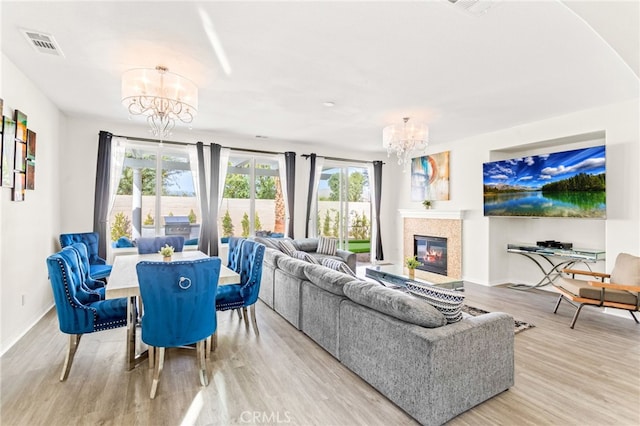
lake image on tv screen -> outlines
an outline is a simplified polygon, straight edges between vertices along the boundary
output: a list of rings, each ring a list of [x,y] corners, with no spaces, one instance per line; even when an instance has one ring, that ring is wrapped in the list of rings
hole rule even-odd
[[[605,145],[589,148],[496,161],[483,164],[484,204],[484,216],[572,217],[579,218],[606,218]]]

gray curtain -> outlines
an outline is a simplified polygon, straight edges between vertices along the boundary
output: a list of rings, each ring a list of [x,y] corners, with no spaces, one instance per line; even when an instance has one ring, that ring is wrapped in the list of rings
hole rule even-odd
[[[384,260],[381,236],[380,213],[381,190],[382,184],[381,180],[382,178],[382,169],[383,161],[373,161],[374,171],[374,184],[375,188],[374,190],[376,214],[376,222],[375,224],[377,232],[376,233],[376,240],[374,243],[376,246],[376,260]]]
[[[99,131],[96,176],[94,199],[94,219],[93,230],[98,233],[99,240],[98,251],[98,255],[103,259],[107,259],[107,217],[109,210],[109,198],[111,151],[111,144],[112,134],[105,131]]]
[[[222,147],[218,144],[210,144],[211,165],[210,182],[209,211],[209,255],[218,257],[218,244],[219,240],[217,222],[218,224],[219,204],[220,206],[219,193],[220,167],[220,155]]]
[[[204,154],[204,144],[199,141],[196,145],[198,164],[199,188],[201,211],[200,218],[201,216],[201,228],[198,243],[198,249],[205,253],[209,253],[210,220],[209,215],[209,207],[205,167]]]
[[[305,233],[305,237],[308,238],[309,236],[309,228],[311,213],[312,200],[314,188],[314,183],[316,168],[316,153],[309,154],[310,164],[310,172],[308,193],[307,202],[306,216]]]
[[[287,236],[294,239],[294,217],[295,195],[295,161],[296,153],[288,151],[284,153],[285,157],[286,178],[288,210],[289,219]]]
[[[198,162],[199,184],[201,203],[201,213],[202,217],[201,228],[198,246],[199,250],[211,256],[218,256],[218,230],[217,226],[219,205],[220,153],[222,147],[218,144],[210,144],[209,150],[210,154],[210,171],[209,192],[207,192],[207,186],[204,156],[204,145],[201,141],[196,144]]]

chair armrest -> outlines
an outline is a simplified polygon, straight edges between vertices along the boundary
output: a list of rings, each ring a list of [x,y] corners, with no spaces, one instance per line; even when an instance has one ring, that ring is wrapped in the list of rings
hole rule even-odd
[[[627,285],[623,284],[609,283],[605,283],[597,281],[589,281],[589,285],[594,287],[607,288],[632,292],[640,292],[640,286]]]
[[[562,271],[565,273],[570,274],[574,274],[591,276],[599,278],[610,278],[610,274],[602,273],[593,271],[589,271],[570,269],[563,269]]]
[[[354,273],[356,269],[357,257],[356,253],[344,250],[338,249],[336,251],[336,256],[340,257],[349,267]]]
[[[102,265],[106,265],[106,260],[99,257],[100,256],[95,256],[93,264]]]

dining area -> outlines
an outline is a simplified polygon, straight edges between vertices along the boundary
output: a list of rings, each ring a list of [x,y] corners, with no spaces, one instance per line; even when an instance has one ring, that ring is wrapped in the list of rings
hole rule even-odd
[[[138,242],[138,254],[116,256],[107,277],[97,280],[90,276],[90,248],[82,242],[72,242],[47,258],[47,266],[54,297],[60,331],[68,336],[68,345],[60,377],[60,382],[67,381],[83,335],[119,328],[126,328],[125,341],[119,343],[124,364],[123,373],[128,374],[140,369],[147,369],[151,372],[150,398],[155,399],[165,362],[165,350],[184,351],[192,357],[197,367],[199,381],[202,386],[208,386],[211,353],[217,346],[217,327],[219,311],[231,310],[231,318],[244,319],[245,330],[249,334],[249,313],[255,336],[259,336],[255,310],[261,278],[265,245],[242,238],[234,238],[230,245],[226,261],[197,250],[183,251],[182,237],[163,237],[141,238]]]

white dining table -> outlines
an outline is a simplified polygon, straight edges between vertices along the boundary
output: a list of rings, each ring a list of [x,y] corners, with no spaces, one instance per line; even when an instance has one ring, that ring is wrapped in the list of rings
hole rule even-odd
[[[136,265],[142,261],[163,261],[163,256],[157,252],[150,254],[140,254],[122,255],[115,258],[106,288],[105,297],[109,299],[127,297],[127,369],[130,370],[147,357],[147,351],[142,349],[142,343],[139,349],[136,349],[136,329],[138,325],[138,319],[136,307],[140,294]],[[240,275],[222,264],[219,277],[218,286],[240,283]],[[175,252],[172,257],[172,261],[204,259],[210,256],[200,251]]]

